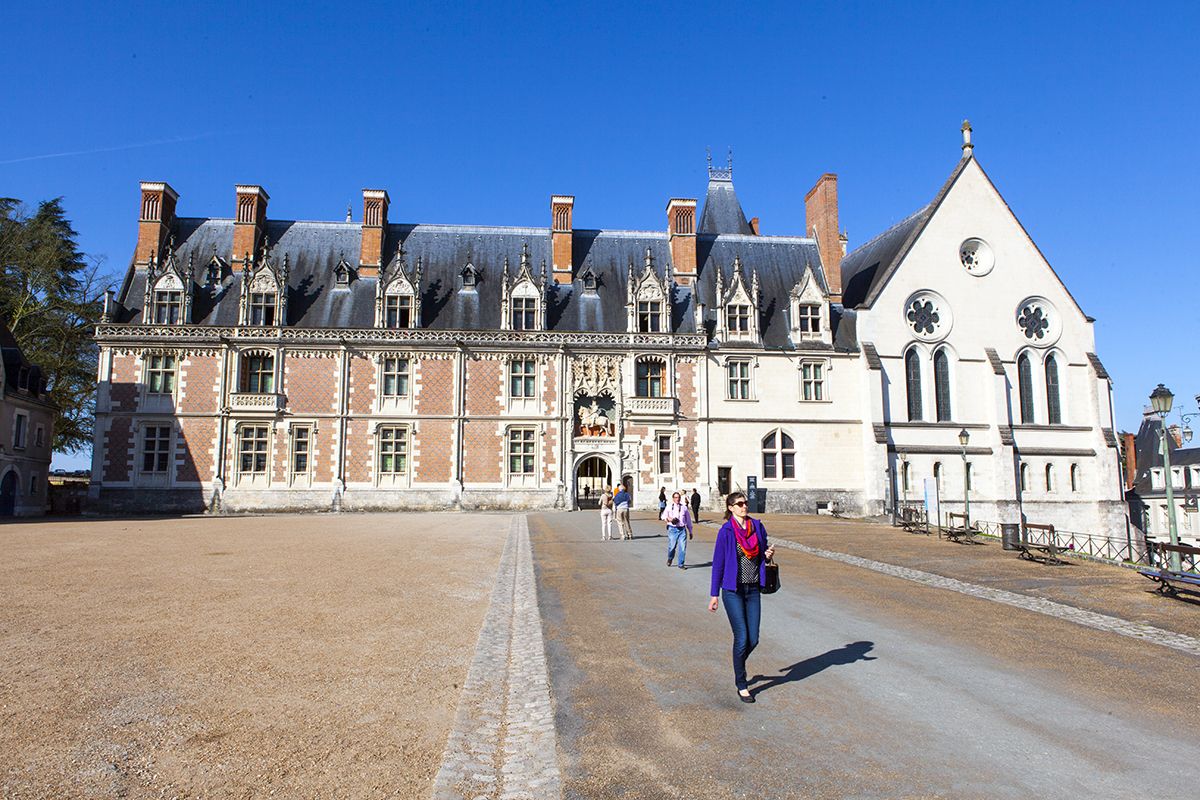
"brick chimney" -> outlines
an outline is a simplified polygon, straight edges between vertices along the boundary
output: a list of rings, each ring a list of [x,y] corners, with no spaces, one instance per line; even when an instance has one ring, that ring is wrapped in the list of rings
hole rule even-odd
[[[377,277],[384,262],[384,249],[387,230],[390,199],[386,190],[362,189],[363,213],[361,231],[360,266],[359,273],[360,277]]]
[[[753,235],[757,236],[761,235],[760,226],[760,217],[754,217],[750,219],[749,224]]]
[[[253,185],[236,185],[236,209],[231,263],[241,263],[247,252],[253,259],[257,254],[266,225],[266,213],[269,196],[261,186]]]
[[[681,285],[693,285],[697,276],[697,257],[695,223],[697,201],[693,199],[672,198],[667,205],[668,230],[672,264],[676,281]]]
[[[832,299],[836,302],[841,300],[842,286],[840,266],[843,253],[838,221],[837,176],[831,173],[826,173],[820,177],[815,185],[805,196],[806,216],[806,234],[817,239],[818,247]]]
[[[1137,464],[1135,437],[1134,433],[1122,432],[1120,436],[1122,446],[1124,473],[1124,483],[1126,490],[1132,489],[1136,480]]]
[[[156,261],[161,259],[163,247],[167,240],[174,223],[176,206],[178,198],[177,194],[166,182],[140,182],[141,202],[139,218],[138,239],[135,255],[135,265],[140,268],[145,267],[152,254]]]
[[[552,224],[551,232],[552,240],[552,268],[554,282],[558,284],[569,284],[572,280],[573,258],[573,216],[574,196],[552,195],[551,200]]]

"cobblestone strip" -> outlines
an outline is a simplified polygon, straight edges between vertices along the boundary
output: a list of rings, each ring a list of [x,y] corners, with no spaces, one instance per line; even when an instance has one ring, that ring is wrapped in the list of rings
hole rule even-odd
[[[477,643],[441,767],[434,781],[433,800],[549,800],[561,797],[553,714],[526,518],[513,516],[488,610]]]
[[[773,545],[803,552],[822,558],[833,560],[922,584],[1020,608],[1076,623],[1088,627],[1154,643],[1200,657],[1200,639],[1140,623],[1133,622],[1044,599],[969,583],[923,571],[889,564],[847,554],[825,550],[778,538],[771,541]]]

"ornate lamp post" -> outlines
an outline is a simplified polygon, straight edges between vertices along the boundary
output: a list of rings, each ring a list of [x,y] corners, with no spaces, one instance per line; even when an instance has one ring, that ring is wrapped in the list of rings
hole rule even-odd
[[[965,527],[970,528],[970,516],[969,499],[970,481],[969,466],[967,460],[967,453],[966,449],[969,442],[969,432],[964,428],[958,433],[958,440],[962,449],[961,451],[964,471],[964,505]]]
[[[1173,394],[1161,382],[1152,393],[1150,399],[1153,410],[1160,415],[1160,442],[1164,468],[1165,491],[1168,516],[1168,525],[1169,541],[1172,546],[1179,546],[1170,460],[1170,452],[1166,420],[1173,404]],[[1180,554],[1173,550],[1170,556],[1171,571],[1179,572],[1181,568]]]

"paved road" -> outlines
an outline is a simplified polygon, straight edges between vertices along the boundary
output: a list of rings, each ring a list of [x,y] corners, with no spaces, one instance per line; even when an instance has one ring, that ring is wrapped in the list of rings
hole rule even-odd
[[[600,542],[594,513],[531,516],[530,525],[557,726],[565,798],[1095,798],[1192,797],[1200,780],[1200,745],[1193,734],[1200,701],[1197,657],[1057,619],[797,552],[780,553],[785,590],[764,600],[763,641],[749,664],[759,702],[746,706],[736,698],[729,661],[730,633],[723,612],[706,612],[714,527],[698,527],[686,573],[665,567],[665,541],[656,522],[635,522],[634,542]]]

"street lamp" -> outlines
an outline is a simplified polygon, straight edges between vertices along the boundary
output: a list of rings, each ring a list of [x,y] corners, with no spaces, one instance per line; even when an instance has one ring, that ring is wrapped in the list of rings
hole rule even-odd
[[[1160,414],[1160,442],[1164,468],[1165,491],[1168,517],[1168,530],[1170,543],[1174,548],[1179,545],[1170,460],[1170,451],[1166,421],[1173,404],[1173,394],[1161,382],[1150,395],[1151,406],[1155,413]],[[1176,550],[1172,550],[1170,556],[1171,570],[1178,573],[1181,569],[1180,553]]]
[[[964,428],[958,433],[958,440],[962,449],[962,456],[964,471],[964,505],[965,527],[970,529],[969,486],[970,479],[966,448],[969,442],[969,432]]]

